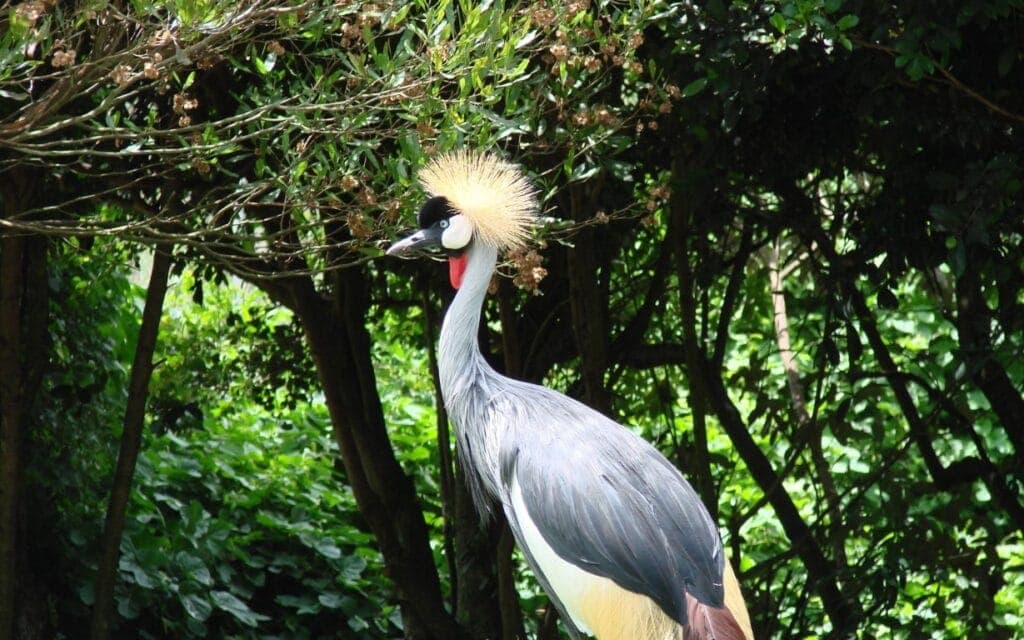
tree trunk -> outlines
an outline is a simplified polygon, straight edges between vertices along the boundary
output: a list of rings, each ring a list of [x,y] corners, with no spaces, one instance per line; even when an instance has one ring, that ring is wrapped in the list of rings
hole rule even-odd
[[[92,640],[105,640],[109,638],[114,609],[114,596],[121,542],[133,476],[141,447],[148,389],[153,369],[153,356],[157,339],[171,260],[170,249],[157,248],[154,254],[152,268],[131,373],[120,447],[104,525],[101,556],[97,571],[91,636]]]
[[[683,340],[689,393],[688,399],[692,417],[694,445],[688,456],[687,474],[714,519],[718,522],[718,498],[711,474],[710,455],[708,449],[706,416],[708,393],[704,383],[704,377],[698,373],[703,362],[703,353],[698,340],[697,327],[695,284],[688,254],[684,250],[677,253],[677,276],[679,283],[679,302],[682,319]],[[676,220],[670,233],[673,238],[678,234],[685,237],[689,226],[680,220]],[[687,216],[674,206],[674,216],[680,218]]]
[[[23,458],[28,417],[40,387],[45,366],[48,361],[48,323],[49,291],[46,266],[48,245],[45,238],[37,236],[0,234],[0,638],[17,638],[22,630],[35,636],[43,623],[37,618],[47,605],[32,595],[35,574],[25,560],[24,518],[26,506],[22,504]],[[36,183],[35,176],[10,172],[0,194],[0,215],[13,218],[32,197]]]
[[[525,640],[525,630],[523,620],[523,614],[515,582],[515,573],[516,565],[513,555],[515,544],[514,536],[506,521],[502,517],[502,524],[496,548],[498,588],[498,592],[501,615],[501,637],[505,640]]]
[[[978,275],[969,265],[957,282],[956,290],[957,302],[957,327],[961,344],[961,356],[972,375],[972,379],[988,400],[993,412],[997,415],[1019,456],[1024,456],[1024,399],[993,352],[990,334],[992,325],[992,315],[982,295],[981,284]]]
[[[4,237],[0,255],[0,348],[0,438],[0,638],[12,638],[16,611],[15,588],[17,548],[18,510],[21,469],[22,420],[25,413],[21,400],[21,336],[22,256],[24,248],[22,238]]]
[[[611,397],[605,385],[604,377],[609,363],[608,351],[610,334],[608,329],[606,297],[598,284],[599,280],[595,235],[592,226],[580,230],[574,237],[574,246],[567,251],[569,286],[569,297],[573,331],[580,359],[580,375],[583,391],[582,402],[607,415],[611,413]],[[590,213],[580,201],[584,198],[579,188],[571,188],[571,210],[575,218],[582,220],[590,217]]]
[[[436,320],[437,314],[433,313],[426,287],[421,283],[417,283],[417,287],[423,289],[422,304],[425,321],[425,336],[427,343],[428,363],[434,388],[434,400],[436,419],[439,472],[444,537],[444,549],[448,568],[449,590],[449,606],[453,615],[458,617],[459,585],[458,568],[456,563],[455,540],[456,533],[455,526],[455,465],[448,419],[440,388],[440,381],[436,349],[436,327],[440,325]]]
[[[828,503],[829,529],[834,563],[841,574],[846,568],[845,539],[842,528],[843,524],[838,492],[823,452],[821,440],[822,436],[821,429],[812,423],[812,417],[807,408],[804,385],[791,344],[784,284],[785,272],[790,271],[792,267],[780,265],[781,241],[777,238],[765,251],[764,258],[768,268],[774,330],[794,413],[797,419],[799,439],[807,438],[812,464]]]
[[[454,536],[455,560],[459,589],[457,607],[457,621],[466,628],[470,636],[476,640],[497,640],[503,637],[503,627],[505,616],[500,598],[498,571],[499,554],[498,537],[505,524],[503,515],[498,512],[488,528],[483,526],[467,486],[460,464],[456,464],[457,470],[454,492]]]
[[[495,548],[499,606],[501,614],[501,639],[506,640],[525,640],[525,632],[522,609],[515,583],[516,563],[513,556],[515,541],[511,530],[503,516],[498,540]],[[514,288],[507,279],[503,279],[499,284],[498,303],[505,371],[507,375],[519,379],[524,375],[522,368],[523,356],[520,338],[511,299],[514,294]]]

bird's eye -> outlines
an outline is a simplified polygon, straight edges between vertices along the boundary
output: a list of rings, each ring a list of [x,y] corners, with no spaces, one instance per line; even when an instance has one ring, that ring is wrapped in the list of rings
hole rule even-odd
[[[438,224],[441,229],[445,229],[449,227],[449,221],[446,219],[442,219],[444,220],[440,220]]]

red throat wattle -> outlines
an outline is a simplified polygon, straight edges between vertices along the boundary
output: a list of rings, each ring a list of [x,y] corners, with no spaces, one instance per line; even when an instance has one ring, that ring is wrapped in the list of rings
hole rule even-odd
[[[467,262],[467,256],[465,252],[455,256],[449,256],[449,271],[450,281],[453,288],[459,289],[461,285]]]

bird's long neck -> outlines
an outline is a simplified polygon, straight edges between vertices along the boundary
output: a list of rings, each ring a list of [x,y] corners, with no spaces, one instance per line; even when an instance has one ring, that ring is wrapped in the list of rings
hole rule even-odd
[[[438,346],[438,363],[441,390],[447,412],[455,430],[458,451],[474,503],[482,519],[487,521],[501,499],[500,476],[498,452],[504,431],[486,420],[487,406],[504,385],[505,379],[494,371],[480,354],[478,339],[481,309],[496,263],[497,253],[494,248],[473,241],[467,252],[467,262],[461,285],[444,318]]]
[[[438,346],[438,363],[442,393],[447,407],[453,418],[458,422],[459,398],[474,389],[478,391],[487,378],[496,374],[484,360],[479,350],[478,333],[482,304],[496,266],[497,250],[480,242],[472,242],[467,250],[467,263],[461,285],[444,318]]]

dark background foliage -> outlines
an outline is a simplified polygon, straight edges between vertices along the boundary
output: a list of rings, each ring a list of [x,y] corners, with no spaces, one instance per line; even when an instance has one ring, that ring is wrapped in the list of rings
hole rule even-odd
[[[414,172],[431,155],[458,147],[493,149],[522,164],[540,191],[545,216],[531,249],[508,257],[484,310],[482,349],[500,370],[559,388],[638,430],[684,470],[715,514],[749,602],[758,637],[1016,637],[1023,623],[1024,292],[1022,3],[1013,0],[879,4],[837,0],[750,2],[395,3],[184,0],[172,3],[33,0],[2,5],[0,36],[0,637],[558,638],[557,618],[518,556],[503,522],[480,529],[463,484],[436,386],[432,350],[449,292],[442,266],[386,259],[382,248],[408,226],[421,198]]]

